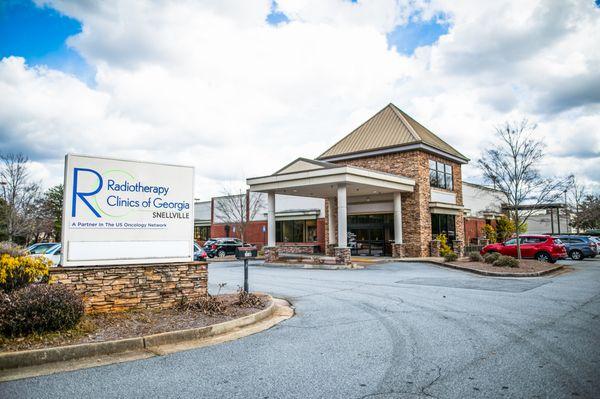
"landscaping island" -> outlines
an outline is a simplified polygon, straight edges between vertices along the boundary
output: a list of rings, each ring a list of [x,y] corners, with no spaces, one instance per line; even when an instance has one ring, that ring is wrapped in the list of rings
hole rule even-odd
[[[149,309],[110,313],[85,314],[77,325],[67,330],[13,337],[5,337],[0,335],[0,349],[2,353],[88,343],[95,343],[144,336],[166,332],[198,328],[212,325],[235,319],[255,313],[266,308],[270,303],[269,296],[262,294],[246,294],[240,291],[236,294],[210,296],[203,300],[190,303],[183,303],[174,308],[168,309]]]
[[[521,260],[518,267],[495,266],[489,263],[471,261],[467,258],[462,258],[453,262],[444,263],[450,267],[454,266],[458,269],[476,272],[481,272],[478,274],[493,275],[500,275],[498,276],[508,275],[516,277],[529,277],[547,274],[562,268],[562,266],[545,262],[541,262],[534,260]]]

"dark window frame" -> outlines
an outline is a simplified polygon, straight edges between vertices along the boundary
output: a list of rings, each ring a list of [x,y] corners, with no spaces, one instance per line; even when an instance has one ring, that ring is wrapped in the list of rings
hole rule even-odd
[[[452,165],[442,162],[433,160],[429,160],[429,172],[430,186],[432,187],[444,189],[448,190],[453,191],[454,186],[453,177],[453,169]]]
[[[316,219],[301,219],[299,220],[288,220],[276,221],[276,242],[288,242],[293,243],[297,242],[302,243],[309,243],[318,242],[317,231],[317,223]],[[315,235],[313,237],[309,236],[311,232]]]

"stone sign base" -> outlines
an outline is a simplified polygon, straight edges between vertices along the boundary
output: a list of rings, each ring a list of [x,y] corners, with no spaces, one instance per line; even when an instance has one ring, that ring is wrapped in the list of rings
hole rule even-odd
[[[50,275],[53,283],[60,283],[70,287],[84,298],[85,312],[91,313],[114,312],[135,309],[158,308],[166,308],[173,307],[182,300],[190,301],[206,295],[208,275],[206,262],[106,266],[64,267],[51,268]]]

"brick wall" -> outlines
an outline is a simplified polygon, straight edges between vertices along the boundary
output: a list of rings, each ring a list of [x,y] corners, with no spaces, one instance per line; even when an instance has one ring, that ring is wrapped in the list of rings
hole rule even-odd
[[[261,228],[268,225],[266,221],[255,221],[249,223],[246,230],[245,241],[250,244],[255,245],[260,249],[267,244],[268,237],[267,232],[263,233]],[[316,244],[322,249],[325,248],[325,220],[322,218],[317,218],[317,240]],[[211,238],[217,238],[226,237],[225,228],[225,224],[221,224],[213,223],[211,226]],[[239,232],[233,232],[233,228],[230,226],[229,236],[231,237],[240,238]]]
[[[335,161],[335,163],[361,167],[408,177],[414,179],[416,184],[413,193],[402,193],[403,240],[405,245],[406,256],[411,257],[429,256],[431,236],[431,217],[429,209],[430,196],[429,171],[429,159],[436,160],[452,165],[453,171],[454,189],[457,205],[463,205],[462,192],[462,186],[461,165],[443,158],[419,150],[388,154],[347,160]],[[464,240],[464,222],[462,212],[456,219],[456,231],[458,240]]]
[[[83,296],[86,312],[113,312],[133,309],[156,308],[166,308],[173,307],[183,298],[193,300],[206,295],[208,275],[206,262],[113,266],[73,267],[57,267],[50,270],[52,281],[63,284],[73,288],[75,292]]]

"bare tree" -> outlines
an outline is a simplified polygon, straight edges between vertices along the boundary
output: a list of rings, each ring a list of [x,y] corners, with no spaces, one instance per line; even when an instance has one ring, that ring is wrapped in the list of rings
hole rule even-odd
[[[32,230],[34,224],[34,220],[33,216],[35,207],[35,203],[39,196],[40,190],[39,184],[31,181],[28,169],[29,159],[23,154],[8,153],[4,154],[0,154],[0,175],[1,193],[4,204],[3,214],[6,226],[6,232],[9,241],[13,242],[16,237],[21,236],[27,237]]]
[[[488,149],[484,151],[478,163],[485,179],[505,195],[506,207],[509,211],[509,217],[514,221],[517,246],[517,256],[521,260],[521,251],[519,239],[520,230],[534,212],[543,209],[542,204],[555,202],[567,188],[572,180],[572,176],[565,178],[543,178],[538,169],[539,164],[544,156],[544,144],[533,136],[536,127],[524,119],[520,122],[506,122],[495,129],[496,142]]]
[[[219,221],[233,225],[238,233],[242,241],[245,241],[245,237],[248,225],[255,217],[260,210],[264,208],[264,199],[262,195],[257,193],[254,195],[248,191],[227,189],[223,189],[223,196],[214,199],[215,216]]]
[[[580,183],[574,178],[572,184],[570,192],[570,206],[571,210],[574,214],[576,218],[580,211],[581,206],[587,194],[587,190],[584,184]],[[575,226],[579,234],[579,227]]]

